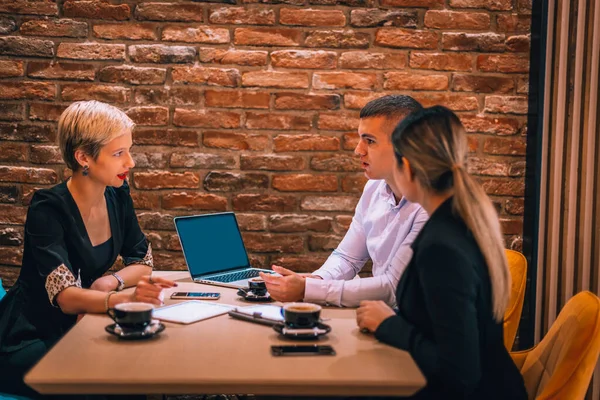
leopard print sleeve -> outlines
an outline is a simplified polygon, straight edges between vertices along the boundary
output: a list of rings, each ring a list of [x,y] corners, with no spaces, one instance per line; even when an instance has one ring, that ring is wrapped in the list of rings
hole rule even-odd
[[[151,243],[149,242],[148,241],[147,250],[145,256],[141,259],[130,258],[124,259],[124,265],[126,266],[134,264],[139,264],[148,266],[154,269]]]
[[[48,275],[46,279],[45,286],[50,302],[54,307],[59,307],[55,301],[56,296],[63,290],[69,287],[74,286],[82,289],[81,278],[79,272],[77,279],[65,264],[61,264]]]

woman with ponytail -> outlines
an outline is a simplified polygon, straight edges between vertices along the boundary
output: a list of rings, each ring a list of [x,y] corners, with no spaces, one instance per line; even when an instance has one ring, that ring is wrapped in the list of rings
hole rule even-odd
[[[360,328],[374,333],[378,340],[409,352],[427,379],[427,386],[413,397],[419,399],[526,399],[527,395],[522,378],[503,344],[503,318],[510,291],[510,279],[498,217],[490,200],[480,186],[467,172],[467,139],[463,126],[453,112],[441,106],[414,111],[396,127],[392,137],[397,163],[395,183],[409,201],[419,203],[431,217],[413,244],[413,257],[396,288],[397,312],[379,301],[363,301],[357,312],[357,322]]]

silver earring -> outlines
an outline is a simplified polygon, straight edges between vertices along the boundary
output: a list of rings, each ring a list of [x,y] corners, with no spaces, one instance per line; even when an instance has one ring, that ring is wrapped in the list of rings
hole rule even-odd
[[[88,167],[87,165],[83,167],[82,175],[84,176],[88,176],[89,174],[89,165]]]

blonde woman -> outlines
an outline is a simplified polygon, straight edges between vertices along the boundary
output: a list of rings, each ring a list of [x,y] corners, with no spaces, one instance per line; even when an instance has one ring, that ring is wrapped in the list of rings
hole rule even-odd
[[[3,372],[0,376],[0,391],[36,397],[36,393],[23,384],[23,374],[65,333],[74,325],[78,314],[87,313],[103,313],[110,307],[122,302],[141,301],[161,305],[161,289],[176,286],[174,282],[159,278],[150,279],[153,263],[151,247],[138,224],[126,178],[134,163],[131,154],[133,122],[120,110],[110,105],[94,101],[72,103],[63,113],[59,121],[59,146],[65,163],[74,172],[69,180],[51,188],[38,190],[32,198],[26,218],[23,262],[19,277],[16,283],[0,303],[0,362]],[[120,254],[126,266],[116,274],[104,275]],[[133,293],[120,292],[124,287],[136,286]]]
[[[357,312],[357,322],[360,328],[373,332],[378,340],[409,352],[427,379],[427,386],[413,397],[419,399],[527,399],[522,378],[503,344],[503,317],[509,296],[510,280],[498,218],[492,203],[482,189],[467,172],[467,139],[464,129],[456,115],[444,107],[438,106],[413,112],[396,127],[392,138],[398,164],[394,181],[408,200],[421,205],[431,217],[412,245],[413,257],[396,288],[397,312],[378,300],[362,302]]]

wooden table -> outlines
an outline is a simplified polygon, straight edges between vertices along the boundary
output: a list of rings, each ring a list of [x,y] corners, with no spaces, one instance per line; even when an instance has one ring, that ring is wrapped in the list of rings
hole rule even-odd
[[[360,333],[355,323],[355,309],[325,308],[321,315],[332,328],[332,332],[317,342],[332,345],[337,352],[337,356],[285,357],[273,357],[270,352],[270,345],[299,343],[280,338],[270,327],[233,319],[225,315],[187,325],[165,323],[167,328],[154,338],[140,341],[123,341],[106,333],[103,328],[113,321],[103,315],[87,315],[70,330],[40,361],[25,377],[25,382],[41,394],[214,394],[347,395],[411,395],[425,385],[425,379],[408,353],[377,342],[372,335]],[[251,304],[239,300],[234,289],[192,283],[187,272],[157,272],[162,276],[179,281],[179,287],[165,291],[165,300],[174,291],[206,291],[221,292],[221,303],[243,306]]]

